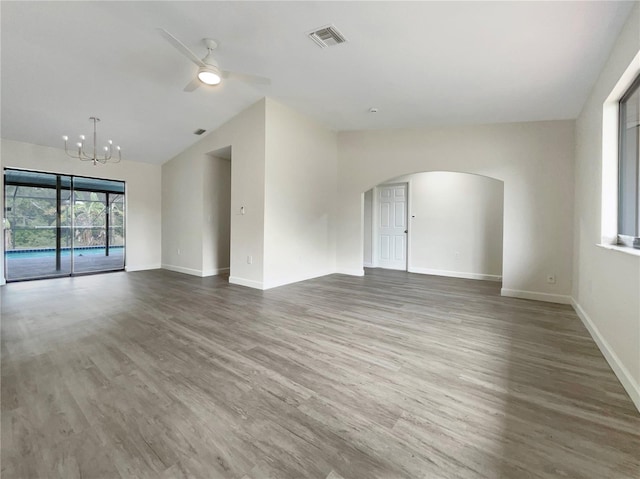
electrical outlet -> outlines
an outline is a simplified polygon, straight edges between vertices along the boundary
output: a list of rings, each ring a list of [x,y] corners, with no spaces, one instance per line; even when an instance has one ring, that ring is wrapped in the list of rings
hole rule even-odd
[[[248,255],[250,256],[247,256],[247,264],[252,264],[252,256]]]
[[[556,282],[556,278],[555,274],[548,274],[547,277],[547,283],[551,284],[555,284]]]
[[[177,255],[181,255],[181,251],[179,247],[177,250]]]

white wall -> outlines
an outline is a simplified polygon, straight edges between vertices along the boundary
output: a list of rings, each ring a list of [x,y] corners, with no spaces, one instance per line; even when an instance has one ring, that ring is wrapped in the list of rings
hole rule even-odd
[[[264,243],[264,205],[265,111],[265,100],[261,100],[243,111],[228,122],[171,160],[162,165],[162,182],[163,208],[162,213],[163,239],[162,263],[165,268],[201,276],[212,273],[212,262],[203,255],[203,248],[208,248],[210,243],[205,232],[205,191],[210,193],[216,182],[210,171],[212,159],[210,154],[228,146],[232,147],[231,172],[231,221],[230,282],[261,288],[263,283]],[[252,265],[246,262],[247,255],[253,258]],[[245,214],[239,214],[243,206]]]
[[[231,201],[231,160],[213,156],[209,161],[205,161],[203,179],[206,179],[206,186],[203,192],[203,241],[202,246],[203,272],[205,276],[218,274],[229,270],[230,262],[230,225],[231,219],[230,215]]]
[[[501,280],[502,270],[503,222],[503,182],[477,175],[447,172],[430,172],[417,174],[408,179],[409,184],[410,212],[409,227],[411,251],[409,271],[479,279]]]
[[[204,175],[204,164],[208,157],[204,154],[202,159],[196,155],[183,155],[162,165],[162,267],[168,269],[194,275],[202,275],[203,266],[202,250],[203,223],[202,219],[204,199],[203,189]]]
[[[40,171],[118,180],[126,181],[126,199],[127,205],[126,228],[126,269],[130,271],[159,268],[161,256],[161,166],[124,160],[119,163],[94,166],[89,162],[82,162],[68,157],[62,149],[48,147],[2,139],[1,144],[1,168],[12,167]],[[0,251],[3,255],[4,244],[0,244]],[[4,273],[0,267],[1,276],[4,280]],[[1,189],[4,193],[4,184]]]
[[[264,288],[271,287],[333,273],[335,269],[335,236],[334,209],[337,193],[337,145],[336,134],[314,121],[271,99],[266,99],[265,230],[265,267]]]
[[[217,200],[216,195],[224,196],[227,172],[213,161],[212,154],[231,145],[231,201],[230,282],[260,289],[264,289],[335,272],[335,234],[334,207],[336,196],[336,135],[319,124],[270,99],[263,99],[247,109],[182,153],[163,165],[163,268],[201,276],[215,273],[223,268],[224,244],[219,242],[226,232],[217,226],[226,220],[212,206]]]
[[[363,208],[363,265],[366,267],[374,267],[373,250],[373,189],[370,190],[366,191],[363,198],[364,203]]]
[[[363,192],[389,179],[416,172],[433,171],[449,171],[477,174],[504,181],[503,294],[535,299],[563,302],[570,302],[572,274],[574,121],[549,121],[541,122],[433,128],[346,132],[338,133],[338,193],[337,270],[349,274],[362,274],[363,254]],[[546,274],[556,274],[557,284],[546,283]]]
[[[408,241],[410,245],[408,264],[409,272],[478,279],[500,280],[502,273],[503,214],[503,182],[477,175],[449,172],[426,172],[396,178],[387,183],[408,182],[409,198]],[[371,223],[371,212],[367,215],[371,202],[367,197],[370,191],[365,194],[364,234],[365,259],[367,246],[371,244],[371,226],[367,227],[367,222]]]
[[[616,373],[640,410],[640,257],[596,246],[601,239],[602,133],[603,104],[622,74],[640,49],[640,7],[636,5],[618,39],[605,66],[588,99],[576,123],[575,196],[576,209],[575,213],[574,272],[573,291],[574,305]]]

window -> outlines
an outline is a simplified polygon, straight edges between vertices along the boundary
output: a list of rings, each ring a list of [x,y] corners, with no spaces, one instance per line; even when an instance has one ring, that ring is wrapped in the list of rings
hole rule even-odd
[[[640,76],[638,76],[621,98],[619,104],[619,144],[618,153],[619,157],[618,168],[618,243],[627,246],[640,249],[640,166],[639,162],[640,140]]]
[[[6,281],[15,281],[109,271],[123,270],[125,263],[125,183],[118,181],[5,168],[4,174],[5,214],[4,218],[5,270]]]

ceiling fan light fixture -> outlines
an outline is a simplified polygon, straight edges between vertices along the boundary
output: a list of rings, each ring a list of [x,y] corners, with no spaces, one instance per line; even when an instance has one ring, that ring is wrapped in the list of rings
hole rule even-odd
[[[199,68],[197,76],[200,81],[205,84],[210,85],[218,85],[221,81],[222,78],[220,72],[216,68],[209,66],[205,66]]]

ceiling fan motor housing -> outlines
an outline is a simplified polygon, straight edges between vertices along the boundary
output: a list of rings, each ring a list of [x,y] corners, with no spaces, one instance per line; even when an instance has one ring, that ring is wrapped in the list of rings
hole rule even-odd
[[[206,57],[201,60],[204,65],[199,68],[197,76],[200,81],[208,85],[216,85],[221,82],[222,76],[217,62],[213,56],[210,48]]]
[[[207,56],[201,60],[203,64],[198,70],[198,79],[203,83],[210,85],[216,85],[221,82],[222,76],[217,62],[212,54],[212,50],[210,47]]]

